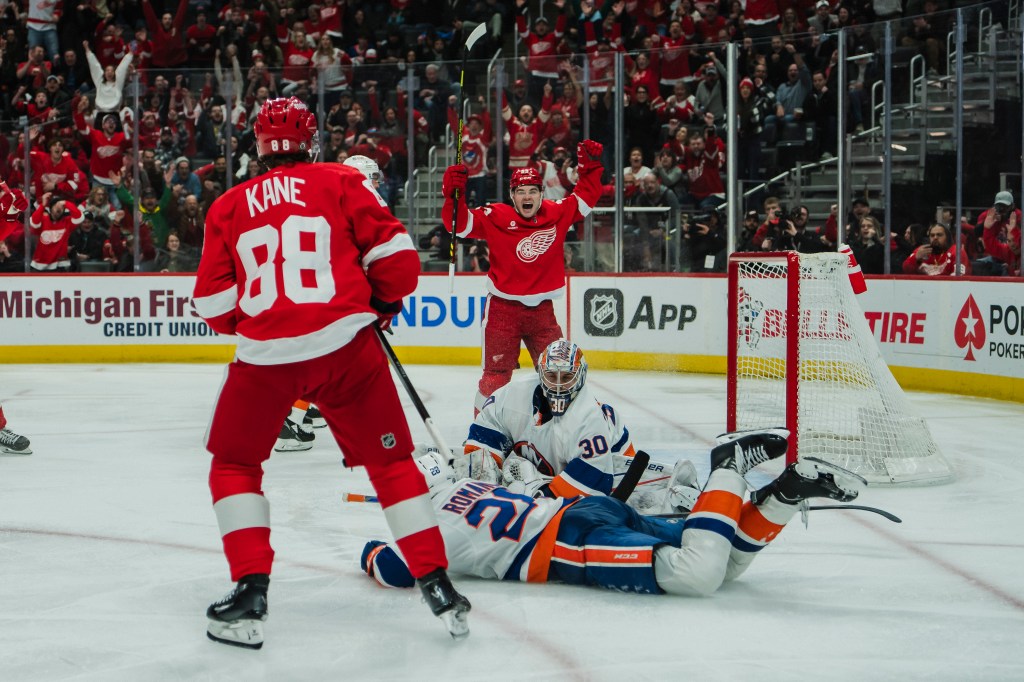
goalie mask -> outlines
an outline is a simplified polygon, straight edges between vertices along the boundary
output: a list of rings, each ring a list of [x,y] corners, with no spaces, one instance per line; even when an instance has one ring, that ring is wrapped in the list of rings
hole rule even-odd
[[[548,345],[541,355],[538,364],[538,369],[542,391],[550,406],[553,416],[562,416],[586,383],[587,363],[578,345],[565,339],[561,339]]]
[[[418,446],[415,460],[422,471],[428,487],[432,495],[448,483],[454,483],[457,479],[454,469],[436,448],[429,447],[425,448]]]

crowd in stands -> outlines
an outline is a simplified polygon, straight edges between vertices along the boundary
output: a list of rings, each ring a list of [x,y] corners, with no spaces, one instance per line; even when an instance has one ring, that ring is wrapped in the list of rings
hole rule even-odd
[[[464,124],[463,158],[471,172],[466,196],[475,204],[505,193],[494,183],[498,143],[508,170],[535,163],[544,179],[546,198],[561,199],[574,186],[574,146],[584,134],[605,144],[606,196],[613,197],[618,183],[629,207],[655,209],[631,220],[624,261],[629,270],[722,270],[726,222],[716,209],[724,202],[726,108],[724,44],[738,42],[740,75],[737,97],[738,174],[748,186],[771,176],[789,160],[775,144],[796,136],[813,141],[813,160],[836,155],[838,104],[845,98],[849,133],[864,130],[872,83],[880,76],[879,21],[896,20],[898,44],[920,51],[932,73],[942,72],[948,22],[946,0],[675,0],[548,0],[541,15],[537,3],[524,0],[319,0],[58,0],[38,3],[0,0],[0,175],[12,187],[24,187],[26,145],[30,146],[30,232],[66,230],[67,254],[33,253],[33,270],[79,270],[84,262],[115,270],[185,271],[195,269],[203,239],[203,217],[211,202],[230,186],[261,174],[253,147],[252,120],[268,97],[296,96],[324,114],[320,162],[338,162],[358,153],[376,161],[385,176],[379,192],[393,208],[407,173],[409,138],[417,164],[458,125],[460,47],[466,34],[480,23],[489,27],[479,54],[492,55],[511,31],[517,34],[521,59],[499,103],[487,111],[483,68],[465,74],[471,112]],[[765,212],[738,242],[746,248],[835,249],[835,215],[827,225],[808,227],[806,208],[783,217],[793,229]],[[961,244],[966,262],[988,257],[1009,274],[1020,269],[1020,212],[998,213],[995,206]],[[882,225],[867,225],[854,208],[847,240],[872,263]],[[613,95],[622,92],[626,169],[614,169]],[[0,248],[0,270],[18,270],[26,236],[15,231]],[[849,27],[847,84],[838,83],[836,30]],[[890,245],[899,252],[922,243],[929,231],[906,228]],[[486,268],[486,245],[473,243],[469,268]],[[625,73],[621,87],[614,82],[615,55],[622,53]],[[579,267],[578,252],[565,254],[572,267]],[[904,258],[892,270],[910,272]]]

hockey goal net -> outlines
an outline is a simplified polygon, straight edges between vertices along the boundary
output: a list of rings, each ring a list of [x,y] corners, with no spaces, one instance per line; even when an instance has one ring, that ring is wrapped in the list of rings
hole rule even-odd
[[[876,485],[927,485],[952,481],[952,471],[935,443],[923,419],[914,414],[908,400],[890,372],[850,286],[847,256],[834,253],[810,254],[780,253],[733,253],[729,263],[728,427],[729,431],[785,425],[792,433],[787,459],[792,462],[798,456],[814,456],[852,470]]]

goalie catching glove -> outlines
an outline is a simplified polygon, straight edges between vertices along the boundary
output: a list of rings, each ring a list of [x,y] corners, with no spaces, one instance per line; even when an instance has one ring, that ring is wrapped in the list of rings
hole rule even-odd
[[[475,448],[466,452],[463,456],[455,458],[454,467],[459,478],[471,478],[488,483],[500,484],[502,479],[502,466],[504,459],[499,453],[483,448]]]
[[[468,167],[464,164],[457,164],[448,167],[445,171],[442,180],[442,193],[445,198],[454,198],[456,190],[460,197],[464,197],[468,178]]]
[[[552,497],[548,485],[552,478],[541,474],[533,463],[517,455],[507,457],[502,467],[502,483],[510,492],[535,498],[544,496]]]

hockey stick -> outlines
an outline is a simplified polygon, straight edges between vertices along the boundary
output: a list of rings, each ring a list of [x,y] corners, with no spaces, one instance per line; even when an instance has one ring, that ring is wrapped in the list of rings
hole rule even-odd
[[[818,506],[809,506],[808,509],[812,511],[823,510],[859,510],[874,513],[882,516],[888,520],[895,523],[902,523],[902,519],[891,513],[881,509],[868,506],[856,505],[820,505]]]
[[[379,500],[377,496],[356,493],[342,492],[342,502],[354,502],[375,503],[379,503]]]
[[[623,502],[627,500],[637,485],[648,465],[650,457],[645,451],[638,450],[632,459],[628,468],[619,484],[612,492],[610,496]]]
[[[470,53],[476,43],[486,32],[486,24],[482,23],[476,26],[466,40],[463,50],[459,83],[460,89],[457,112],[458,116],[458,128],[456,136],[456,156],[455,165],[460,164],[463,133],[463,110],[465,101],[464,76],[467,66],[467,61]],[[455,204],[452,218],[449,271],[449,283],[450,293],[454,291],[454,280],[456,260],[457,230],[458,202],[458,190],[455,190],[453,199]]]
[[[903,523],[900,518],[891,513],[881,509],[867,506],[857,505],[821,505],[819,506],[810,506],[806,509],[810,511],[825,510],[847,510],[864,511],[878,514],[895,523]],[[653,514],[648,516],[669,519],[684,519],[688,517],[690,513],[667,513],[665,514]]]
[[[440,450],[446,457],[450,457],[452,452],[435,426],[424,404],[420,398],[393,349],[380,328],[374,324],[375,331],[392,365],[396,371],[403,385],[413,402],[427,430]]]

